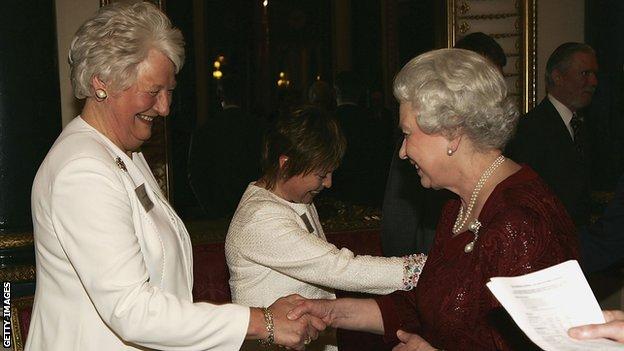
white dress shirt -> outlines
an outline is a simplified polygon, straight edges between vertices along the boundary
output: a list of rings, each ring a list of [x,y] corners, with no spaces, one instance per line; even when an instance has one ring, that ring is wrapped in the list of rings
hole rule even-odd
[[[562,103],[549,93],[548,98],[558,112],[570,134],[571,137],[574,141],[574,133],[570,122],[573,118],[574,112],[572,111]]]

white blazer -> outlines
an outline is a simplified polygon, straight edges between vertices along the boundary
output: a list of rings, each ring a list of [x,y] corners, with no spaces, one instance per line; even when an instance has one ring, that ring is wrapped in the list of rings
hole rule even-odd
[[[64,129],[39,168],[32,188],[32,210],[35,238],[37,285],[26,350],[65,351],[161,349],[166,350],[237,350],[242,343],[249,323],[249,308],[231,304],[219,306],[192,302],[192,252],[189,236],[182,222],[163,196],[141,153],[134,153],[131,159],[108,139],[78,116]]]

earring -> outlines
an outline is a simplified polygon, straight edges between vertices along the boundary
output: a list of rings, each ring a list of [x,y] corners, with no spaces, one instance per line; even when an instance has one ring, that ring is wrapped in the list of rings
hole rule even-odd
[[[450,148],[447,149],[447,154],[448,156],[452,156],[454,153],[454,151]]]
[[[107,98],[107,94],[105,90],[101,89],[96,89],[95,91],[96,99],[99,101],[101,101]]]

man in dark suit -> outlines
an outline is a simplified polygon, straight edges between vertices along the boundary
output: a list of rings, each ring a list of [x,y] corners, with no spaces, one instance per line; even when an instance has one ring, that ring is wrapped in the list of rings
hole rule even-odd
[[[590,194],[587,135],[583,120],[581,109],[589,105],[598,82],[596,75],[598,66],[594,50],[586,44],[573,42],[560,45],[551,55],[546,65],[546,84],[548,95],[541,103],[520,120],[516,134],[507,149],[507,155],[515,161],[528,164],[542,177],[560,199],[577,226],[588,224],[590,212]]]
[[[242,89],[235,78],[224,78],[220,83],[218,93],[221,100],[222,109],[193,133],[189,153],[188,171],[189,181],[195,196],[208,218],[222,218],[233,214],[243,193],[250,182],[257,179],[260,174],[260,150],[263,126],[259,119],[242,108],[239,94]]]
[[[382,128],[371,116],[368,110],[361,106],[359,102],[363,92],[363,84],[353,72],[344,71],[337,74],[334,84],[337,106],[334,114],[341,129],[347,141],[347,148],[340,167],[333,173],[333,186],[328,192],[329,196],[352,203],[372,205],[376,206],[380,205],[386,178],[388,164],[386,143],[391,143],[390,139],[384,141]]]

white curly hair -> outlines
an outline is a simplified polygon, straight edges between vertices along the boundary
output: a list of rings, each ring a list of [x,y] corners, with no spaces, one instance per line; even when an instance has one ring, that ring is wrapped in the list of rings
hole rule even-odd
[[[502,150],[514,133],[519,115],[515,102],[508,96],[506,83],[500,72],[488,60],[473,52],[461,49],[441,49],[428,52],[418,56],[407,63],[396,76],[394,80],[394,95],[400,103],[409,102],[413,108],[418,109],[417,122],[421,130],[428,134],[438,134],[451,138],[461,134],[470,138],[477,149],[481,150],[494,149]]]

